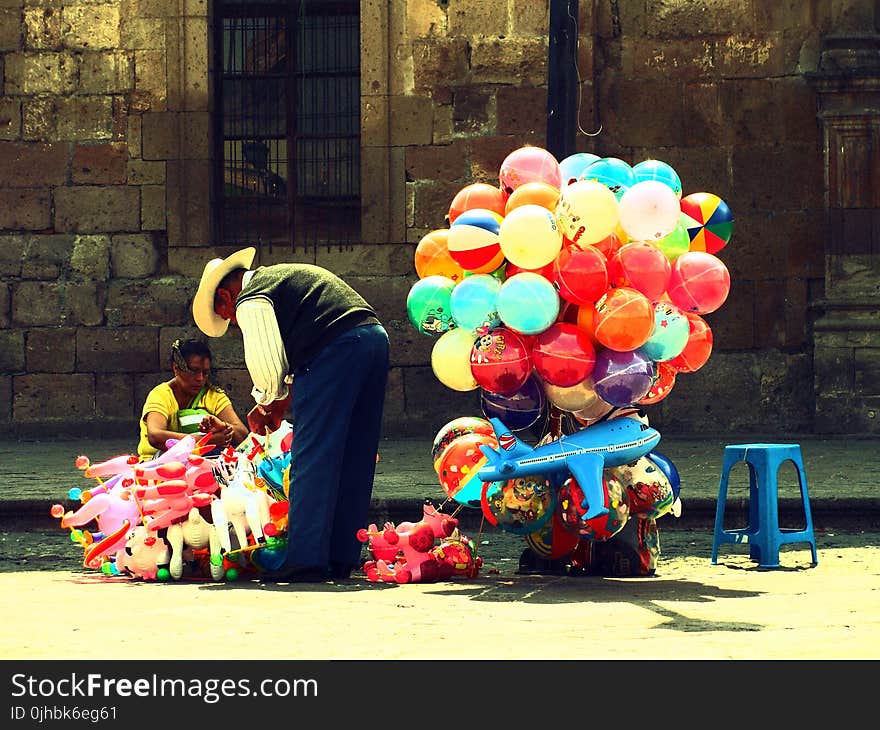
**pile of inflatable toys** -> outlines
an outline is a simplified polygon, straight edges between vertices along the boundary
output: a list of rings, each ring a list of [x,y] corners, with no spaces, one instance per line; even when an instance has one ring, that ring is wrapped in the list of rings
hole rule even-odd
[[[124,454],[93,465],[85,454],[76,458],[76,467],[96,483],[87,489],[71,488],[67,498],[78,505],[74,510],[57,503],[51,507],[51,515],[60,520],[61,527],[70,530],[71,541],[83,548],[83,565],[109,576],[122,576],[161,581],[184,579],[230,581],[278,568],[285,556],[288,506],[291,429],[289,423],[283,422],[280,429],[261,440],[252,433],[237,449],[229,447],[217,456],[205,456],[213,447],[207,444],[208,437],[189,435],[177,441],[169,441],[167,449],[154,459],[141,462],[136,455]]]

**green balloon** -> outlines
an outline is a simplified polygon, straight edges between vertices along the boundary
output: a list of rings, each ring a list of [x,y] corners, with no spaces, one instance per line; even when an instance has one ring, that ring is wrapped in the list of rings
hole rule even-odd
[[[450,301],[452,292],[456,284],[452,279],[439,275],[433,275],[421,279],[414,284],[407,297],[407,311],[410,321],[419,332],[431,336],[439,336],[455,327],[451,312]]]
[[[680,220],[675,229],[664,237],[654,242],[654,244],[667,258],[672,263],[681,255],[689,251],[690,243],[690,237],[684,224]]]

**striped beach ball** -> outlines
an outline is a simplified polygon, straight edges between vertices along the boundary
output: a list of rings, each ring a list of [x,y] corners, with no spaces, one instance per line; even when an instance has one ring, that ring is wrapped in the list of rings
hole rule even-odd
[[[488,209],[471,209],[460,214],[450,226],[447,242],[449,254],[464,270],[476,273],[489,273],[497,269],[504,262],[504,255],[500,248],[499,234],[502,216]]]
[[[702,251],[713,254],[722,249],[730,240],[733,230],[733,218],[730,209],[722,199],[711,193],[699,192],[683,197],[680,202],[682,214],[681,220],[688,232],[691,251]]]

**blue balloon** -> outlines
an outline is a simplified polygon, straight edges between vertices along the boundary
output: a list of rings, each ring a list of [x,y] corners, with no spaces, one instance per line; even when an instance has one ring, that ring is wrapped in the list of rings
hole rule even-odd
[[[678,471],[674,464],[668,457],[657,451],[650,451],[647,456],[664,474],[668,480],[672,488],[674,499],[678,499],[680,491],[680,476]]]
[[[589,153],[576,153],[565,158],[560,162],[561,182],[563,187],[580,179],[583,172],[589,165],[601,158],[597,155]]]
[[[641,162],[632,167],[636,182],[640,182],[648,180],[658,181],[666,185],[671,188],[679,199],[682,195],[682,186],[680,178],[674,169],[666,163],[659,160],[650,159]]]
[[[501,281],[489,274],[476,274],[463,278],[453,289],[450,298],[450,305],[451,315],[457,327],[473,330],[484,326],[492,330],[501,324],[498,314],[497,307],[498,295],[502,285]]]
[[[497,310],[501,321],[511,329],[521,334],[532,335],[542,332],[555,322],[560,308],[560,301],[558,293],[552,284],[540,274],[524,271],[509,278],[503,283],[498,295]]]
[[[543,417],[546,406],[546,394],[537,376],[532,374],[514,395],[507,396],[483,391],[481,397],[481,404],[483,412],[487,419],[495,417],[502,421],[506,427],[513,431],[523,430],[534,426]]]
[[[620,158],[606,157],[592,163],[583,172],[581,179],[598,181],[610,189],[619,201],[625,192],[636,183],[635,175],[631,166]]]

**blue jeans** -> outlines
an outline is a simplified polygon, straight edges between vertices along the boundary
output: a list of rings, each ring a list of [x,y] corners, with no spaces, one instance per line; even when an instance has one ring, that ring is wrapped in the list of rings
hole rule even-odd
[[[389,339],[382,325],[365,325],[347,331],[329,343],[308,364],[293,370],[292,403],[288,416],[293,428],[290,477],[290,495],[287,566],[322,569],[332,563],[355,566],[359,563],[361,545],[356,536],[358,529],[366,527],[376,465],[389,363]]]

